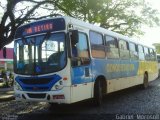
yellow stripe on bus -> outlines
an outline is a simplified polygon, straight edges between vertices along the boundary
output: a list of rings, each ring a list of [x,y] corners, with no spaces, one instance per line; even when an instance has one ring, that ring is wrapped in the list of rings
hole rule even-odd
[[[138,75],[143,75],[145,72],[146,70],[149,74],[152,73],[157,73],[158,72],[157,69],[158,71],[158,66],[157,62],[153,61],[140,61],[139,64]]]

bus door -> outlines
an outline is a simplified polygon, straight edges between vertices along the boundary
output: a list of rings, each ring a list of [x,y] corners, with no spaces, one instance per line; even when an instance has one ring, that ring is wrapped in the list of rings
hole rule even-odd
[[[72,88],[72,102],[74,102],[89,98],[91,98],[92,84],[91,69],[89,53],[89,50],[87,36],[85,33],[79,32],[78,35],[79,40],[78,38],[77,44],[71,41],[71,50],[72,54],[71,61],[71,70]]]

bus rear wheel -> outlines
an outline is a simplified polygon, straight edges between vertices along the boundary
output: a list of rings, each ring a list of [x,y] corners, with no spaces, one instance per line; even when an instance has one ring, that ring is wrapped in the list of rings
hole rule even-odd
[[[101,106],[102,102],[103,93],[102,89],[103,90],[102,86],[102,82],[99,80],[97,81],[96,81],[94,89],[94,104],[97,106]]]
[[[145,89],[149,86],[148,77],[147,73],[144,74],[143,85],[144,90]]]

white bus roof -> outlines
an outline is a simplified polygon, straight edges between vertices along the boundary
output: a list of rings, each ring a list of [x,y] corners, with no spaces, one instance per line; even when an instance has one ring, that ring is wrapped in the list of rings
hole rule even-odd
[[[101,27],[97,26],[93,24],[88,23],[74,18],[66,16],[62,17],[65,19],[71,20],[70,21],[74,26],[74,24],[80,26],[82,28],[86,28],[100,33],[108,35],[121,39],[126,40],[130,42],[132,42],[136,44],[137,44],[150,48],[154,49],[154,47],[150,47],[142,44],[137,40],[130,38],[127,36],[114,32]]]

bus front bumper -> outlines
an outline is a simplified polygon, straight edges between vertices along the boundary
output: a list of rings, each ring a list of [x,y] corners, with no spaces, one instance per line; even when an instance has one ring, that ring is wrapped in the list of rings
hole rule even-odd
[[[15,99],[18,101],[33,101],[42,102],[57,103],[61,104],[62,103],[70,104],[71,102],[71,97],[70,92],[71,94],[70,87],[63,87],[63,89],[55,91],[33,91],[35,92],[31,91],[24,91],[14,90],[15,92]]]

